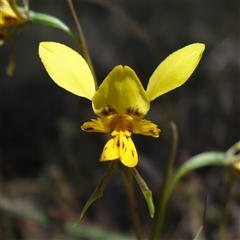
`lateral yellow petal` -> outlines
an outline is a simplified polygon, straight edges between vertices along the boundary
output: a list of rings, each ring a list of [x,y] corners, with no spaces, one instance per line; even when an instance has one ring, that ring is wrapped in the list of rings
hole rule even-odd
[[[81,55],[76,52],[70,48],[62,44],[54,42],[41,42],[39,46],[39,53],[41,60],[50,76],[56,84],[70,92],[79,96],[92,100],[95,93],[95,85],[93,77],[90,69],[88,65]]]
[[[159,137],[159,134],[161,130],[158,127],[157,129],[157,125],[153,123],[150,122],[152,121],[148,121],[144,119],[133,119],[131,122],[131,131],[136,134],[141,134],[147,136],[151,136],[156,138]]]
[[[131,68],[127,66],[123,66],[119,65],[114,68],[108,75],[100,86],[98,90],[94,96],[92,103],[93,109],[96,115],[103,116],[107,116],[112,115],[116,113],[125,114],[135,117],[141,117],[145,115],[149,109],[149,100],[146,92],[142,86],[140,81],[135,73]]]
[[[110,124],[111,119],[109,119],[105,118],[105,119],[98,118],[96,119],[91,119],[91,121],[87,122],[84,123],[81,127],[82,130],[86,132],[102,132],[106,133],[111,131]]]
[[[150,101],[154,100],[154,99],[163,94],[180,86],[187,81],[187,80],[191,75],[197,66],[201,58],[203,52],[205,48],[205,45],[201,43],[194,43],[178,50],[167,57],[156,69],[150,78],[147,88],[147,93]]]

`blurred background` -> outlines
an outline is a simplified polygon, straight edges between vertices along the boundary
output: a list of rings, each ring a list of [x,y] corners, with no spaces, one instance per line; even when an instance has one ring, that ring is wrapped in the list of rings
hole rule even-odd
[[[1,196],[1,229],[2,239],[134,239],[134,235],[125,192],[118,169],[115,169],[108,183],[102,198],[93,203],[78,226],[71,228],[85,203],[99,182],[109,163],[99,163],[98,159],[105,143],[103,134],[82,132],[79,127],[86,121],[95,118],[90,101],[76,96],[57,86],[47,74],[38,56],[38,44],[42,41],[57,41],[79,51],[73,39],[60,30],[38,25],[27,25],[17,38],[16,66],[13,77],[8,77],[5,70],[8,64],[11,44],[7,43],[1,47],[1,117]],[[191,77],[182,87],[160,97],[151,103],[151,108],[146,118],[157,124],[162,131],[160,137],[156,139],[139,135],[132,135],[139,154],[138,170],[152,191],[155,202],[159,194],[165,165],[169,154],[172,140],[171,120],[177,125],[179,136],[178,150],[175,165],[175,170],[192,156],[205,151],[220,151],[224,152],[239,140],[240,133],[239,118],[240,87],[239,80],[239,28],[240,4],[236,1],[98,1],[86,1],[72,0],[83,30],[98,80],[100,84],[113,67],[119,64],[127,65],[134,69],[145,88],[151,75],[160,62],[171,53],[191,43],[200,42],[205,44],[206,48],[199,65]],[[193,239],[203,222],[202,218],[206,195],[208,199],[204,230],[200,239],[218,239],[222,205],[226,196],[227,169],[218,167],[205,167],[189,174],[177,185],[166,210],[166,219],[161,239]],[[234,179],[227,211],[224,233],[225,239],[240,239],[240,190],[239,180]],[[30,1],[30,10],[52,15],[62,20],[76,33],[76,28],[66,1]],[[145,238],[149,236],[152,224],[145,201],[136,183],[135,194],[142,228]]]

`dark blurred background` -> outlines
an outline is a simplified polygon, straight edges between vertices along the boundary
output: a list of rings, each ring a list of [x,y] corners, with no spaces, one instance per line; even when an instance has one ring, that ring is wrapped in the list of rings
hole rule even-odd
[[[2,198],[2,239],[126,239],[130,235],[134,236],[124,187],[117,168],[113,173],[102,198],[96,201],[87,212],[76,231],[71,226],[107,168],[109,163],[99,163],[98,159],[105,143],[104,135],[96,133],[86,133],[80,130],[79,126],[94,117],[90,101],[76,96],[57,86],[47,74],[38,56],[38,44],[42,41],[57,41],[79,51],[73,39],[60,30],[38,25],[27,25],[17,38],[16,66],[13,77],[8,77],[5,70],[8,64],[11,44],[7,43],[1,47],[1,143],[0,147],[2,168],[1,174]],[[159,194],[164,168],[170,151],[172,136],[170,121],[176,122],[179,134],[178,151],[175,164],[176,169],[192,156],[205,151],[225,151],[239,140],[240,133],[239,122],[239,86],[239,29],[240,3],[235,1],[86,1],[74,0],[74,4],[83,30],[98,80],[100,84],[113,67],[119,64],[127,65],[134,69],[145,88],[151,75],[160,62],[171,53],[191,43],[200,42],[205,44],[206,48],[199,65],[185,85],[160,97],[151,103],[151,108],[146,118],[157,124],[162,131],[158,139],[134,134],[133,139],[139,154],[139,164],[137,168],[153,192],[155,202]],[[162,239],[192,239],[201,225],[205,198],[208,196],[208,202],[205,231],[201,234],[201,239],[218,239],[222,203],[224,198],[227,173],[226,169],[218,167],[201,168],[189,174],[179,183],[168,205]],[[233,183],[224,232],[226,239],[240,239],[240,203],[239,179]],[[76,28],[66,1],[30,1],[30,10],[46,13],[59,18],[76,32]],[[148,238],[152,223],[145,201],[136,183],[136,203],[139,211],[144,235]],[[110,235],[114,232],[125,235]]]

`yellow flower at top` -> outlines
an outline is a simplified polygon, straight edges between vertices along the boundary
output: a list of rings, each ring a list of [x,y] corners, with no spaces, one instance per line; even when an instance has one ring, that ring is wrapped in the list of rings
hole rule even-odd
[[[24,15],[19,13],[19,12],[14,11],[14,10],[10,4],[9,1],[5,0],[0,0],[0,38],[1,42],[4,42],[8,35],[7,28],[11,26],[16,26],[26,21],[26,19]],[[15,1],[11,1],[14,3],[15,5]]]
[[[130,67],[120,65],[115,67],[107,76],[97,90],[95,88],[94,80],[91,72],[86,62],[79,54],[68,47],[59,43],[51,42],[41,42],[39,48],[39,55],[50,77],[61,87],[81,97],[84,97],[92,101],[92,107],[94,112],[99,118],[84,123],[81,127],[82,130],[88,132],[101,132],[106,133],[111,132],[111,137],[104,147],[99,161],[109,161],[119,159],[126,167],[133,167],[137,165],[138,161],[138,155],[134,144],[131,138],[131,133],[140,134],[155,137],[159,136],[160,130],[157,125],[148,121],[143,118],[147,113],[150,108],[150,102],[161,95],[182,85],[190,76],[198,65],[205,47],[202,43],[195,43],[187,46],[175,52],[169,56],[159,65],[150,78],[148,83],[147,90],[144,89],[137,75]]]

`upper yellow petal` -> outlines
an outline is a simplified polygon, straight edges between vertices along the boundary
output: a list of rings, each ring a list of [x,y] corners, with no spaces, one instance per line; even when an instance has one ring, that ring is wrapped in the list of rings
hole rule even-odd
[[[180,86],[187,81],[187,80],[191,75],[197,66],[201,58],[203,52],[205,48],[205,45],[201,43],[195,43],[182,48],[168,56],[157,68],[151,76],[146,90],[150,101],[167,92]]]
[[[145,115],[149,109],[149,100],[146,92],[142,86],[140,81],[135,73],[131,68],[127,66],[123,66],[119,65],[114,68],[108,75],[100,86],[99,89],[94,96],[92,103],[93,109],[95,113],[100,116],[105,116],[112,115],[116,113],[125,114],[135,117],[141,117]]]
[[[81,55],[76,52],[70,48],[62,44],[54,42],[41,42],[39,48],[39,54],[41,59],[48,73],[53,80],[61,87],[79,96],[92,100],[95,93],[95,85],[93,77],[90,69],[88,65]]]

